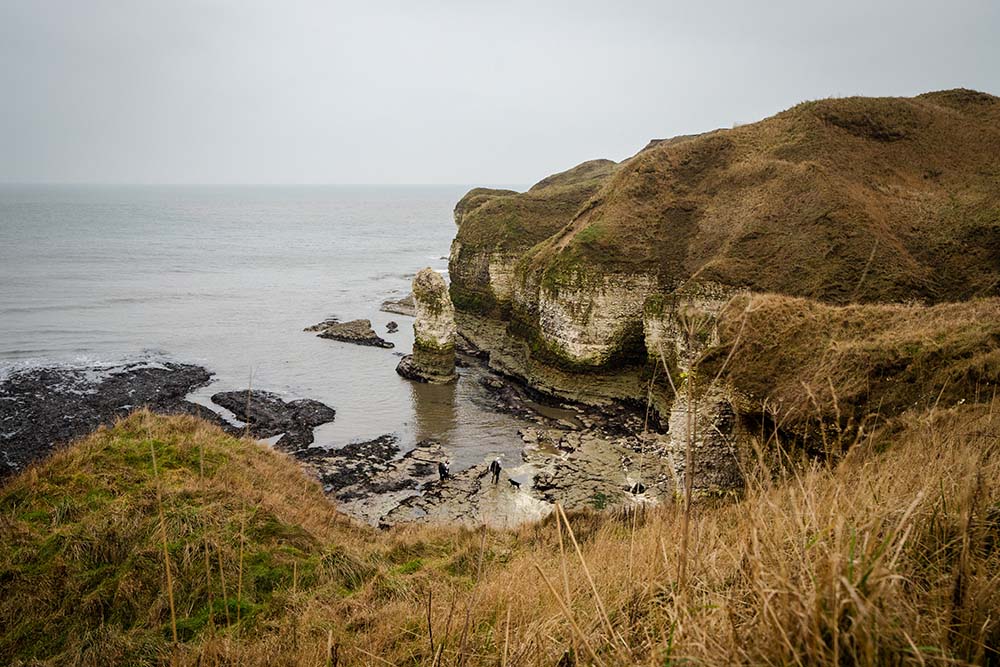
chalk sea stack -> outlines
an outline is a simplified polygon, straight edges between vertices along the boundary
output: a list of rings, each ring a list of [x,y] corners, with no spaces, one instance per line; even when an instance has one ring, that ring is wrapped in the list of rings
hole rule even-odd
[[[439,273],[430,268],[424,268],[416,275],[413,282],[413,292],[415,310],[413,354],[403,358],[397,367],[397,372],[404,377],[421,382],[446,383],[457,379],[455,368],[455,339],[456,333],[455,314],[446,283]]]

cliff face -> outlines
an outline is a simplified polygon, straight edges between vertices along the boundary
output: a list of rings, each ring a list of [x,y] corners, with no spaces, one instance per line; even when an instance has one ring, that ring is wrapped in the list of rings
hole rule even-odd
[[[452,298],[458,308],[474,312],[497,313],[510,303],[514,288],[514,265],[531,247],[556,233],[601,186],[617,165],[609,160],[594,160],[543,180],[522,194],[504,190],[474,189],[464,196],[455,207],[455,220],[459,230],[452,247],[449,266]]]
[[[1000,296],[1000,99],[983,93],[956,89],[906,98],[848,98],[804,103],[760,122],[731,129],[653,142],[625,162],[593,161],[543,180],[524,193],[474,189],[456,205],[457,234],[450,254],[451,293],[467,336],[487,349],[501,351],[494,365],[541,388],[578,399],[647,399],[642,388],[655,364],[666,367],[675,383],[652,398],[663,429],[674,422],[674,391],[683,389],[685,374],[696,370],[700,356],[719,343],[718,318],[732,296],[747,293],[777,293],[829,305],[958,302]],[[691,313],[699,313],[696,336],[680,344]]]
[[[920,301],[931,303],[997,295],[1000,276],[1000,105],[995,97],[969,91],[948,91],[911,98],[854,98],[806,103],[758,123],[652,145],[618,166],[606,161],[590,162],[544,180],[525,193],[473,190],[455,207],[458,230],[451,258],[452,296],[459,309],[485,316],[510,310],[567,361],[597,366],[605,364],[640,320],[645,298],[665,294],[690,281],[812,298],[830,303]]]

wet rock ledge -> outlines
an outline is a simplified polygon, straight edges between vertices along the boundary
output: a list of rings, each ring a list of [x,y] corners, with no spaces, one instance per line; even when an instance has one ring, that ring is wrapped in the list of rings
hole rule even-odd
[[[95,368],[37,368],[14,372],[0,383],[0,479],[49,454],[60,445],[89,434],[100,426],[112,424],[116,419],[144,406],[158,413],[197,415],[227,429],[232,427],[211,410],[186,400],[187,395],[210,381],[212,374],[201,366],[173,363],[153,363],[146,362]]]
[[[231,391],[215,393],[211,398],[212,402],[228,410],[247,425],[251,433],[257,438],[266,438],[283,435],[275,444],[276,448],[286,451],[293,451],[309,445],[314,442],[313,429],[318,426],[333,421],[336,413],[334,409],[318,401],[310,399],[299,399],[287,402],[272,392],[258,391]]]

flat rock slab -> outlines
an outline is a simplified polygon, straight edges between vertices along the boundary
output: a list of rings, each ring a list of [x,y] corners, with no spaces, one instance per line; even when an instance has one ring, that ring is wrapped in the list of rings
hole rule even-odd
[[[314,441],[313,429],[318,426],[333,421],[336,413],[334,409],[318,401],[310,399],[299,399],[287,402],[278,395],[268,391],[253,390],[218,392],[211,397],[212,402],[228,410],[247,425],[249,432],[257,438],[267,438],[283,434],[275,444],[276,448],[286,451],[294,451],[308,446]]]
[[[398,459],[388,462],[385,468],[363,482],[342,489],[336,496],[341,510],[373,525],[379,524],[385,515],[407,500],[422,493],[424,489],[438,480],[438,462],[446,462],[446,453],[440,444],[432,440],[425,440]]]
[[[525,446],[522,455],[523,459],[538,470],[533,479],[533,491],[541,500],[560,503],[568,509],[590,508],[599,510],[631,503],[654,503],[670,497],[675,487],[670,461],[663,450],[663,441],[654,436],[646,439],[638,436],[616,437],[556,429],[529,428],[521,431]]]
[[[502,472],[499,484],[491,483],[486,463],[458,473],[444,480],[433,480],[425,484],[423,492],[404,499],[382,517],[378,525],[383,528],[406,523],[422,523],[454,525],[473,527],[484,524],[497,528],[509,528],[528,522],[540,520],[553,511],[554,505],[537,498],[525,489],[516,488],[508,482],[509,478],[506,472]]]
[[[339,509],[357,519],[375,525],[387,513],[407,498],[419,494],[430,483],[438,478],[438,462],[446,462],[446,455],[440,444],[431,440],[422,441],[400,458],[396,436],[390,434],[371,440],[349,444],[337,449],[314,447],[296,451],[295,457],[319,478],[326,493],[337,499]]]
[[[230,431],[231,426],[211,410],[186,400],[187,394],[211,381],[212,373],[199,366],[173,363],[144,362],[112,366],[81,368],[47,367],[14,372],[0,383],[0,479],[47,455],[60,445],[89,434],[102,425],[108,425],[136,409],[147,407],[157,413],[198,415]]]
[[[400,451],[396,436],[389,434],[370,440],[352,443],[336,449],[320,447],[309,447],[294,452],[294,456],[309,470],[318,477],[326,493],[334,496],[343,489],[363,483],[387,468],[390,461],[397,457]]]
[[[394,344],[381,338],[373,329],[369,319],[359,319],[346,322],[340,322],[335,319],[329,319],[323,322],[306,328],[305,331],[312,332],[317,332],[318,337],[365,346],[388,348],[393,348]]]
[[[383,301],[381,305],[380,310],[384,312],[415,317],[416,314],[414,296],[411,294],[396,300],[391,299]]]

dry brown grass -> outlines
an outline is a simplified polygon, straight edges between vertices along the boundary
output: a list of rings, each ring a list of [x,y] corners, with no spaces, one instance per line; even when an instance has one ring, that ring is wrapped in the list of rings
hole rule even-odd
[[[458,233],[465,264],[475,267],[475,251],[509,250],[524,256],[520,278],[530,284],[578,280],[580,271],[588,276],[640,272],[656,276],[666,292],[691,279],[840,303],[921,299],[932,303],[1000,295],[1000,98],[972,91],[951,90],[907,98],[844,98],[807,102],[759,122],[648,147],[586,188],[567,198],[565,189],[552,188],[496,198],[466,217]],[[455,263],[455,292],[482,290],[482,271],[462,272],[462,264]],[[475,300],[458,304],[463,309],[482,312]]]
[[[1000,658],[1000,406],[993,403],[911,415],[885,452],[862,444],[832,469],[816,464],[778,480],[756,475],[740,501],[695,505],[684,585],[676,581],[684,510],[671,505],[639,515],[570,514],[561,536],[555,519],[515,531],[475,532],[417,526],[384,534],[344,524],[292,461],[249,442],[233,440],[194,419],[137,414],[113,430],[103,431],[8,483],[0,492],[3,531],[0,571],[6,594],[0,604],[0,650],[7,662],[30,665],[33,650],[45,664],[112,664],[376,665],[729,664],[987,664]],[[157,566],[156,509],[148,472],[112,462],[146,445],[145,426],[150,427],[162,472],[166,526],[177,568],[176,593],[181,617],[206,603],[201,535],[189,532],[202,516],[230,580],[235,581],[240,522],[246,520],[248,562],[260,548],[298,562],[298,584],[281,579],[266,593],[253,573],[246,578],[253,611],[240,625],[192,632],[171,652],[161,566]],[[80,578],[89,551],[116,539],[128,553],[151,553],[149,582],[138,568],[128,571],[151,588],[140,594],[148,608],[123,625],[123,581],[100,612],[89,602],[101,585],[60,586],[57,578]],[[259,512],[266,509],[285,526],[283,539],[273,540],[260,530]],[[41,623],[53,639],[29,645],[22,632],[26,619]],[[96,484],[105,484],[114,500],[88,510]],[[127,568],[128,555],[107,553],[99,558],[116,568]],[[45,543],[64,530],[73,535],[54,552]],[[200,446],[205,445],[205,481],[198,480]],[[301,575],[314,555],[324,564]],[[43,567],[45,558],[60,560],[59,568]]]
[[[866,427],[879,427],[906,411],[989,400],[1000,383],[1000,298],[982,299],[931,306],[895,304],[831,306],[803,298],[756,294],[737,297],[724,310],[719,321],[721,343],[699,365],[711,378],[727,358],[724,378],[740,395],[744,414],[765,414],[786,433],[810,434],[818,443],[817,427],[823,425],[823,437],[841,438],[848,445]]]

